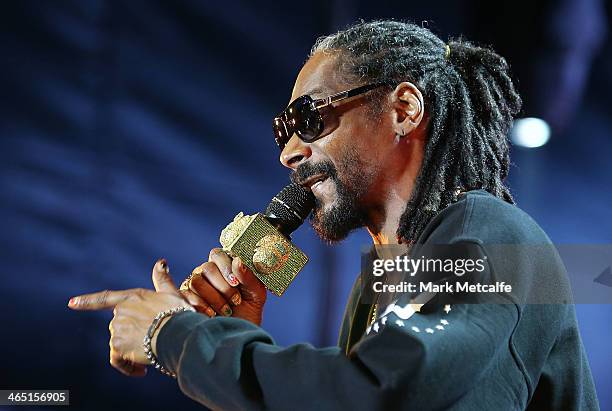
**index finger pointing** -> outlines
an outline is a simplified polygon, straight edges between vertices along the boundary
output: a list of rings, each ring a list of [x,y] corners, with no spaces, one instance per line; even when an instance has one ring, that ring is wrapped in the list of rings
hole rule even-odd
[[[107,290],[95,293],[82,295],[71,298],[68,304],[69,308],[76,310],[90,310],[111,309],[121,302],[125,300],[129,297],[139,292],[139,289],[132,289],[128,290],[114,291]]]

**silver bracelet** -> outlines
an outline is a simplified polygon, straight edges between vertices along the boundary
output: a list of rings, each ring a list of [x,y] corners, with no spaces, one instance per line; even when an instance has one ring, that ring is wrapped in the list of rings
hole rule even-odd
[[[163,311],[156,315],[151,324],[144,338],[143,343],[144,351],[151,364],[152,365],[163,374],[167,375],[173,378],[176,378],[176,374],[171,372],[161,365],[154,353],[153,353],[151,345],[153,337],[159,326],[164,318],[174,315],[180,312],[195,311],[194,307],[188,306],[181,306]]]

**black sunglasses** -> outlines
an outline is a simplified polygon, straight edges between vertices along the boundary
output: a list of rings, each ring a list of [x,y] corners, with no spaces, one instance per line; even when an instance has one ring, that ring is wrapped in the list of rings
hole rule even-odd
[[[385,83],[377,83],[375,84],[364,85],[350,90],[337,93],[322,99],[313,100],[310,96],[306,95],[300,96],[290,103],[288,107],[273,120],[273,130],[276,143],[282,151],[294,132],[302,141],[310,143],[314,141],[320,137],[324,129],[323,117],[320,110],[321,109],[339,101],[356,96],[385,85]]]

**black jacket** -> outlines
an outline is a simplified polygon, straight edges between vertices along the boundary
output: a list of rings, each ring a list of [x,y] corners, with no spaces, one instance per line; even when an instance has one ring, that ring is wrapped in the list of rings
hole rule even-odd
[[[401,295],[389,305],[378,307],[376,321],[372,322],[372,304],[363,304],[361,279],[356,282],[346,309],[338,347],[315,348],[308,344],[279,347],[263,329],[243,320],[217,317],[212,319],[196,313],[181,313],[173,318],[160,330],[157,345],[159,359],[165,367],[177,373],[181,390],[191,398],[213,409],[344,410],[410,409],[419,410],[517,410],[521,409],[594,410],[598,407],[593,381],[579,334],[564,267],[556,252],[546,253],[498,252],[497,245],[551,245],[550,240],[532,219],[516,207],[480,190],[461,195],[457,202],[443,210],[427,227],[420,240],[424,244],[468,244],[489,260],[484,280],[503,279],[515,284],[522,291],[505,297],[505,302],[492,304],[483,296],[453,296],[434,298],[413,315],[403,313],[412,295]]]

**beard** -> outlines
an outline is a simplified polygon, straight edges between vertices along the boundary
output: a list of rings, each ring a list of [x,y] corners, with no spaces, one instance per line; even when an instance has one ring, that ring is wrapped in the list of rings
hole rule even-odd
[[[310,215],[309,219],[313,228],[320,238],[330,243],[336,243],[346,238],[351,231],[366,225],[366,214],[359,204],[370,186],[373,173],[369,172],[355,151],[348,151],[338,163],[338,168],[329,160],[313,164],[307,162],[299,166],[291,175],[291,180],[298,184],[310,177],[319,174],[325,174],[335,186],[337,197],[333,203],[325,205],[315,196],[315,207]]]

